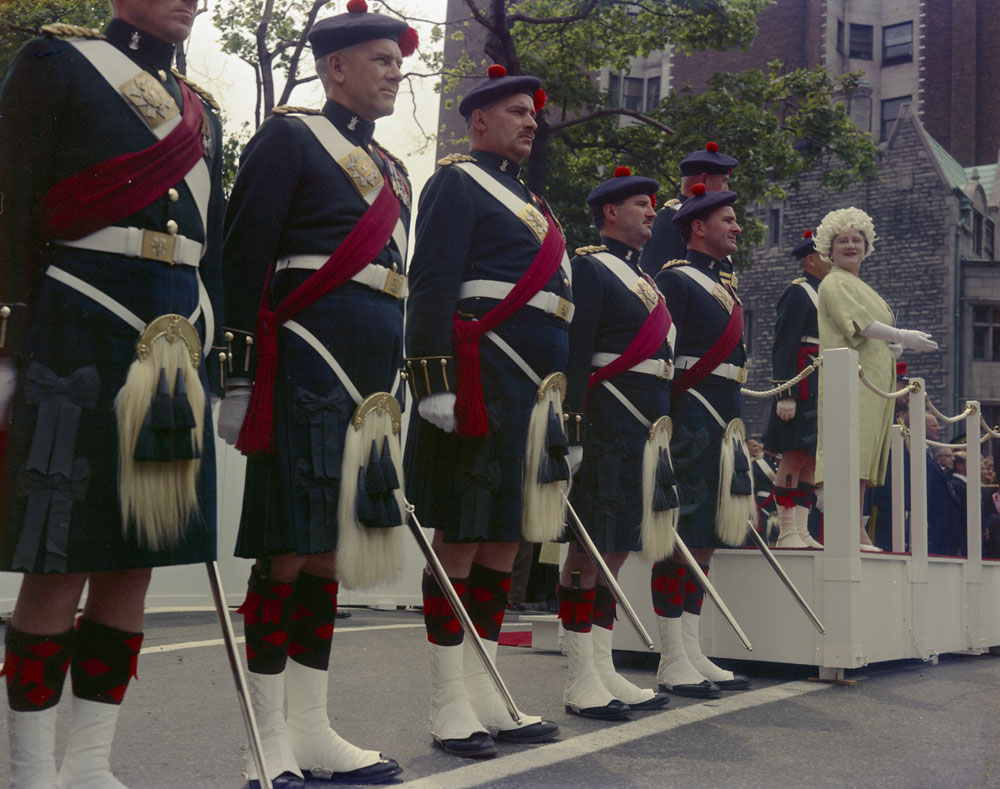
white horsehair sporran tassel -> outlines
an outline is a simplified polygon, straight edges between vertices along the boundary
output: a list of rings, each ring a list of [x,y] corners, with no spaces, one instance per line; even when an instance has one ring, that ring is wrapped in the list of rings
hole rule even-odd
[[[394,582],[402,573],[404,561],[402,524],[404,511],[402,457],[400,444],[401,413],[398,401],[390,393],[378,392],[367,397],[356,407],[347,430],[342,460],[342,470],[338,509],[337,569],[339,582],[352,589],[362,590]],[[365,525],[358,517],[359,475],[364,475],[373,444],[381,458],[387,451],[398,485],[391,491],[400,517],[399,523],[386,527]]]
[[[716,522],[716,535],[723,543],[733,546],[741,546],[746,538],[747,522],[755,520],[756,510],[751,471],[749,467],[749,453],[746,443],[746,430],[743,421],[737,418],[730,421],[726,427],[722,439],[719,472],[718,503]],[[742,486],[746,493],[732,493],[734,481]],[[737,464],[736,459],[737,452],[742,453],[743,463]],[[744,470],[736,465],[747,466]]]
[[[542,543],[557,540],[563,532],[565,520],[565,499],[563,495],[568,485],[568,469],[565,448],[557,458],[550,451],[552,440],[551,431],[560,430],[561,447],[567,447],[563,429],[563,401],[567,384],[565,374],[558,372],[549,375],[541,382],[530,417],[525,449],[522,482],[522,536],[525,541]],[[540,480],[540,471],[544,481]]]
[[[658,472],[665,461],[673,478],[673,463],[669,451],[669,445],[672,435],[672,423],[669,416],[661,416],[652,425],[643,451],[642,468],[642,518],[640,527],[641,553],[645,558],[654,563],[672,555],[675,541],[678,512],[676,483],[669,485],[673,505],[665,509],[654,507],[657,489],[665,484]],[[661,496],[666,492],[660,490]]]
[[[161,315],[146,326],[136,344],[136,358],[130,366],[125,384],[115,397],[115,404],[119,437],[118,484],[123,527],[126,533],[134,531],[139,543],[154,551],[165,550],[181,541],[186,523],[199,514],[197,486],[204,427],[205,393],[198,374],[201,357],[201,342],[196,328],[180,314]],[[164,374],[172,401],[177,392],[179,375],[194,418],[190,439],[194,450],[190,459],[166,459],[162,461],[135,460],[136,448],[146,417]]]

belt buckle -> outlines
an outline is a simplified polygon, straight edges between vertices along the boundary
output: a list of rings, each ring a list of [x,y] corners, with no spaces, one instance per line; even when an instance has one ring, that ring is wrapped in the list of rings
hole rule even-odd
[[[406,277],[400,273],[387,269],[386,279],[382,289],[383,292],[397,299],[403,298],[406,281]]]
[[[748,372],[746,367],[742,367],[738,369],[736,379],[737,383],[742,384],[746,382]]]
[[[567,322],[570,322],[570,316],[572,309],[573,303],[561,297],[559,297],[554,314],[558,317]]]
[[[658,377],[665,380],[672,380],[674,369],[674,364],[673,360],[663,360],[662,363],[661,371]]]
[[[140,254],[141,258],[164,262],[173,263],[176,236],[166,233],[144,229],[142,233],[142,240]]]

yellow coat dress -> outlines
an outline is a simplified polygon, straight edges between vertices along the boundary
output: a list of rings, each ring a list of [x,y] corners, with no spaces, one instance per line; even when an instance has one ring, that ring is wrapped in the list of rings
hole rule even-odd
[[[852,348],[858,353],[859,362],[868,381],[883,391],[893,391],[895,387],[895,358],[885,341],[864,337],[859,333],[876,320],[892,327],[895,318],[889,307],[876,291],[855,275],[835,265],[820,284],[818,295],[819,343],[821,354],[832,348]],[[875,486],[884,483],[890,445],[890,431],[895,401],[878,396],[862,384],[859,388],[859,420],[860,478]],[[819,435],[816,472],[816,482],[823,481],[823,441],[824,431],[823,406],[823,372],[821,368],[819,396]]]

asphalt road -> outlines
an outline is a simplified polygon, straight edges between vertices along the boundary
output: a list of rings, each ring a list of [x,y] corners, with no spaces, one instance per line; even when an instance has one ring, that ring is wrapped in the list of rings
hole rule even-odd
[[[397,759],[405,769],[397,784],[438,789],[465,787],[975,787],[1000,786],[1000,658],[994,656],[944,655],[937,665],[909,662],[875,665],[848,674],[853,687],[808,682],[811,667],[753,663],[738,664],[753,680],[752,690],[725,694],[719,701],[698,702],[675,697],[664,711],[634,714],[632,722],[604,724],[568,715],[561,705],[566,659],[561,653],[500,646],[498,664],[521,709],[559,722],[562,732],[558,742],[535,746],[500,745],[497,758],[469,763],[433,748],[428,732],[429,672],[421,615],[411,611],[381,612],[355,609],[351,619],[338,621],[334,642],[329,707],[334,727],[349,740]],[[128,787],[241,787],[245,734],[214,611],[149,613],[138,677],[127,693],[112,756],[112,769]],[[616,653],[620,670],[638,684],[652,685],[655,672],[654,656]],[[57,747],[61,753],[69,721],[69,683],[58,711]],[[7,761],[0,759],[0,786],[10,782]]]

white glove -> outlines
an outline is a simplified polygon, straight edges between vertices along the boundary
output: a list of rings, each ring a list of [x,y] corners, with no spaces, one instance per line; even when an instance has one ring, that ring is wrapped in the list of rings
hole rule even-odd
[[[932,351],[938,349],[938,343],[932,340],[930,334],[921,331],[900,329],[900,337],[898,341],[903,348],[908,348],[917,351]]]
[[[888,345],[889,349],[893,354],[894,358],[898,360],[901,356],[904,350],[902,345],[891,341]]]
[[[253,388],[247,382],[245,384],[231,384],[226,393],[225,397],[220,404],[217,425],[217,434],[229,445],[235,445],[245,418]]]
[[[455,393],[440,393],[422,397],[418,403],[418,413],[424,419],[445,432],[450,433],[456,432],[456,421],[454,411],[456,397]]]
[[[568,461],[571,476],[577,473],[580,467],[582,461],[583,451],[582,445],[570,445],[568,449],[567,463]]]
[[[898,329],[877,321],[874,321],[867,327],[859,332],[862,336],[885,341],[889,343],[897,343],[904,348],[920,351],[936,350],[939,346],[936,342],[930,339],[931,335],[927,333],[915,330]]]
[[[10,413],[17,382],[18,373],[13,358],[0,358],[0,431],[6,429],[10,419]]]
[[[776,414],[781,421],[789,421],[793,419],[796,413],[796,401],[792,398],[785,398],[778,401],[776,405]]]

